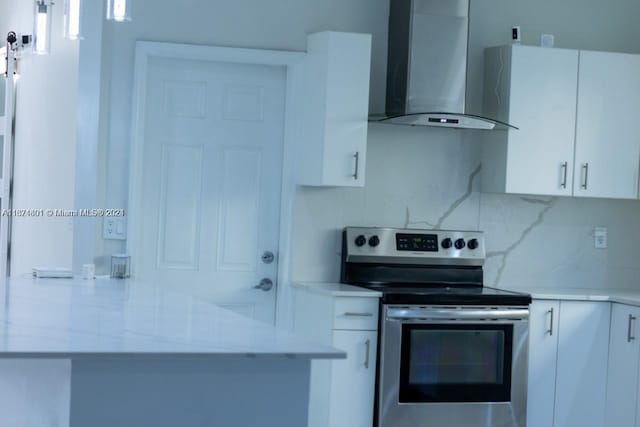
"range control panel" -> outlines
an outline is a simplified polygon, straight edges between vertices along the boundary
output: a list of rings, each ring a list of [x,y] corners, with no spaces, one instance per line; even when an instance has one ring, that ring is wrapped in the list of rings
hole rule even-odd
[[[438,235],[434,234],[408,234],[396,233],[396,249],[399,251],[416,252],[438,252],[439,248],[438,243]]]
[[[432,230],[348,227],[343,231],[343,251],[347,262],[380,263],[395,263],[425,265],[465,265],[476,266],[484,264],[485,252],[484,237],[482,232],[445,230]]]

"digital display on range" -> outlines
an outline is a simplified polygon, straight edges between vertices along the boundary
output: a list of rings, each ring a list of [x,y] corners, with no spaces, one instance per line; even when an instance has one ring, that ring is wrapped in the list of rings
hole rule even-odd
[[[396,234],[396,247],[398,251],[427,252],[438,252],[438,235],[416,234]]]

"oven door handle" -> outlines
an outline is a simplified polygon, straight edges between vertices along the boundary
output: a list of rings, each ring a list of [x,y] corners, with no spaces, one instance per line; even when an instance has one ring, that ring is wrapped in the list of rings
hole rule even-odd
[[[529,316],[529,310],[525,308],[517,309],[493,309],[489,310],[477,309],[436,309],[388,308],[385,318],[393,320],[451,320],[455,321],[478,320],[482,321],[501,320],[526,320]]]

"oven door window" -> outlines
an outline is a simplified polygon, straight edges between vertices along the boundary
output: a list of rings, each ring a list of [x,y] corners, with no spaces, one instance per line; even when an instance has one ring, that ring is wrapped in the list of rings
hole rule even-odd
[[[494,325],[469,324],[459,325],[438,324],[428,325],[404,324],[402,331],[400,385],[400,403],[455,402],[509,402],[511,395],[511,380],[513,325],[498,324]]]

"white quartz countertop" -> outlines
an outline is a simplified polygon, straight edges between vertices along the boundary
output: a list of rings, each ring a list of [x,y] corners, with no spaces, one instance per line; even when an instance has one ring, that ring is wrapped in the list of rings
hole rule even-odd
[[[318,294],[336,297],[356,297],[379,298],[383,295],[380,292],[374,291],[359,287],[339,283],[319,282],[303,282],[299,283],[293,283],[292,286],[299,289]]]
[[[334,348],[314,343],[268,324],[252,320],[198,298],[174,292],[163,291],[156,287],[131,280],[31,279],[11,279],[0,282],[0,358],[63,358],[70,359],[100,357],[162,357],[166,358],[197,357],[281,357],[311,359],[326,359],[345,358],[345,353]]]
[[[528,288],[516,289],[520,292],[530,293],[533,299],[587,301],[596,301],[609,302],[640,306],[640,290],[636,291],[627,289],[585,289],[575,288],[557,289],[540,287],[542,288]]]

